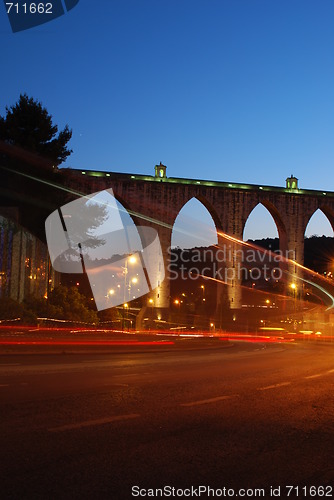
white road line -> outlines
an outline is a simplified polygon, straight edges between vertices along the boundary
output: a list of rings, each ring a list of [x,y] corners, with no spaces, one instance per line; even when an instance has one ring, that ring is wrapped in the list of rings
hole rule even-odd
[[[311,379],[318,378],[324,375],[323,373],[319,373],[321,374],[316,374],[308,376],[303,377],[306,379]]]
[[[83,360],[79,361],[79,363],[84,364],[90,364],[95,365],[93,364],[104,366],[109,366],[112,368],[116,368],[118,367],[114,365],[112,360],[104,359],[100,359],[102,360]]]
[[[72,424],[69,424],[53,428],[48,429],[49,432],[60,432],[68,430],[77,429],[81,429],[79,428],[101,425],[118,421],[132,419],[140,417],[140,414],[128,414],[126,415],[122,415],[110,417],[103,418],[99,419],[80,422]]]
[[[129,384],[117,383],[105,383],[104,386],[107,387],[112,387],[116,386],[123,387],[129,387]]]
[[[285,386],[291,385],[291,382],[283,382],[281,383],[280,383],[264,387],[258,388],[256,389],[260,391],[261,391],[273,389]]]
[[[195,406],[200,405],[214,403],[219,401],[231,399],[240,396],[238,395],[224,395],[226,396],[221,396],[209,399],[196,401],[195,402],[185,403],[180,404],[180,406],[187,407]]]

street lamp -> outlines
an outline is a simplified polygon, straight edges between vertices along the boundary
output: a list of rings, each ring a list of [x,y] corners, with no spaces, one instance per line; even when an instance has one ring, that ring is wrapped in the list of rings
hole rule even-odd
[[[135,264],[137,261],[136,257],[134,255],[130,255],[129,257],[125,259],[125,265],[126,266],[122,267],[124,276],[124,303],[128,297],[126,297],[126,291],[128,288],[128,293],[130,299],[130,291],[131,283],[129,283],[129,288],[127,285],[127,276],[129,271],[128,268],[128,263],[133,264]],[[138,280],[137,278],[133,278],[131,281],[135,284]]]
[[[151,327],[153,324],[153,309],[154,301],[151,297],[148,301],[150,308],[150,316],[149,329],[151,329]]]
[[[294,316],[296,316],[296,298],[297,285],[295,283],[291,283],[290,286],[290,287],[293,291],[294,309]],[[294,319],[294,329],[296,329],[296,317]]]
[[[124,303],[123,306],[123,316],[122,327],[122,331],[124,331],[125,327],[125,311],[128,311],[128,307],[129,307],[127,303]]]
[[[136,263],[137,260],[135,256],[133,255],[132,254],[129,258],[129,262],[132,264]]]

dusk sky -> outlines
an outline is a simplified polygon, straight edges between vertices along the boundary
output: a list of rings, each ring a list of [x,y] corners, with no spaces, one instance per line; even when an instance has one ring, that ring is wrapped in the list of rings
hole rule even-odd
[[[66,165],[74,168],[152,174],[155,164],[161,161],[167,166],[167,176],[209,179],[256,184],[284,186],[286,177],[295,174],[302,188],[334,191],[333,173],[334,159],[334,0],[99,0],[80,0],[79,4],[65,15],[40,27],[13,34],[3,5],[0,11],[0,31],[2,42],[2,68],[0,114],[17,101],[21,92],[41,101],[61,129],[67,123],[74,130],[70,145],[73,152]],[[275,231],[274,222],[266,223],[260,214],[249,222],[248,237],[270,237]],[[325,218],[323,224],[316,220],[312,234],[333,234]]]

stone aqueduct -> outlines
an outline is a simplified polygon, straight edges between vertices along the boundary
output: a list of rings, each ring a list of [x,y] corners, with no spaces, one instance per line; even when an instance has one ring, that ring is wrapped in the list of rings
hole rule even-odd
[[[307,224],[316,210],[320,209],[326,216],[334,230],[334,192],[298,189],[298,180],[291,176],[286,181],[286,187],[276,187],[177,178],[166,177],[166,167],[161,164],[155,166],[155,176],[92,171],[66,170],[65,181],[68,188],[79,194],[89,194],[111,188],[116,198],[129,212],[136,225],[150,226],[156,229],[159,235],[164,258],[166,265],[168,257],[167,251],[171,244],[172,231],[175,220],[180,211],[189,200],[196,198],[207,208],[215,223],[218,234],[218,245],[222,238],[218,232],[225,233],[242,241],[245,224],[252,210],[259,204],[263,204],[271,214],[277,226],[280,242],[280,251],[294,253],[296,262],[303,264],[304,250],[304,236]],[[169,306],[170,296],[170,284],[166,267],[166,277],[158,288],[151,292],[157,310],[166,311]],[[232,309],[238,309],[241,305],[240,288],[237,280],[232,280],[228,289]],[[235,259],[225,265],[236,266]],[[296,272],[296,266],[291,272]]]

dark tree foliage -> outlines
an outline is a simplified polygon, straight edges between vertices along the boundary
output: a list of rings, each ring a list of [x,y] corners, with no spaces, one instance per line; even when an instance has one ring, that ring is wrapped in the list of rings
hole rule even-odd
[[[0,206],[18,207],[20,214],[19,223],[41,239],[45,240],[44,222],[47,216],[66,201],[65,192],[62,188],[62,174],[57,167],[68,158],[72,151],[66,146],[73,135],[68,126],[59,132],[57,126],[53,122],[52,117],[39,101],[23,93],[16,104],[6,108],[6,113],[4,117],[0,117]]]
[[[72,287],[70,288],[60,285],[49,294],[49,302],[54,308],[58,308],[61,312],[61,318],[73,321],[91,323],[98,324],[98,319],[97,312],[89,308],[88,299],[78,291],[77,287]]]
[[[23,163],[23,167],[32,169],[37,167],[51,170],[65,161],[73,151],[67,148],[67,144],[72,136],[72,132],[67,125],[62,131],[58,132],[58,126],[53,124],[52,117],[39,101],[33,99],[26,94],[21,94],[18,102],[10,108],[6,107],[6,116],[0,120],[0,140],[4,142],[7,146],[12,147],[12,155],[9,147],[4,155],[7,162],[18,167],[22,167],[22,163],[17,161],[21,151],[36,154],[35,163],[32,156]]]

